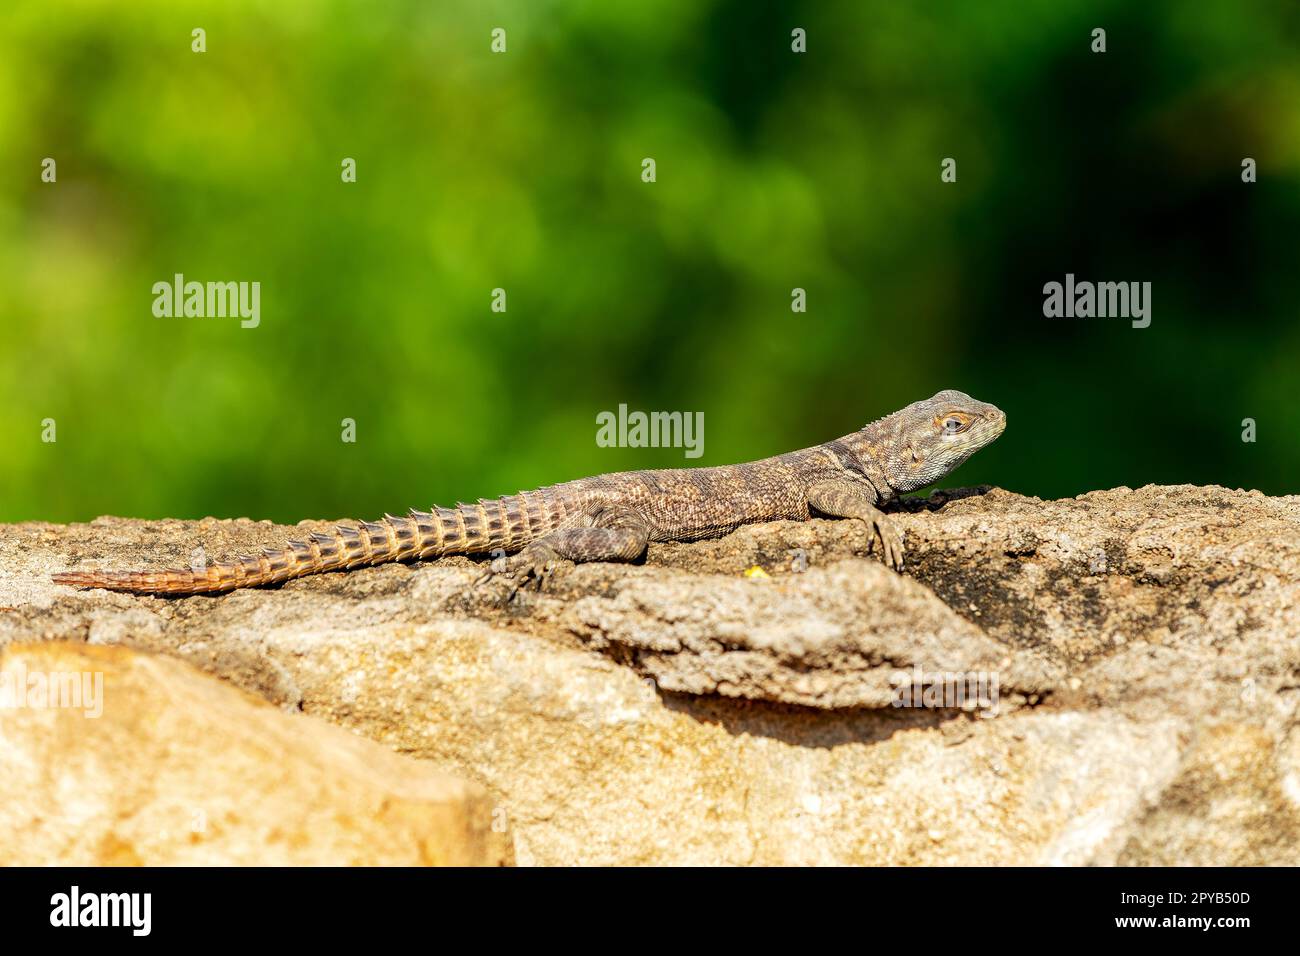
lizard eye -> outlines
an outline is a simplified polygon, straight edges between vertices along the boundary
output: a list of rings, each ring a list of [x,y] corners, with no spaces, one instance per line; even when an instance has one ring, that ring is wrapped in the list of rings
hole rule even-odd
[[[966,427],[966,423],[960,419],[953,417],[947,417],[943,423],[943,432],[950,435],[959,433]]]

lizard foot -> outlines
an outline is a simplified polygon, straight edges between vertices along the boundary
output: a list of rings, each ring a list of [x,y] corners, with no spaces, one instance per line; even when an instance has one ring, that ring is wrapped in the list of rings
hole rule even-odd
[[[506,602],[511,601],[521,589],[534,585],[539,592],[544,590],[547,581],[563,561],[550,546],[534,543],[513,556],[496,558],[489,564],[489,570],[475,581],[476,585],[492,579],[502,578],[509,586]]]
[[[882,561],[896,571],[902,571],[904,560],[904,548],[902,536],[890,519],[883,514],[878,514],[872,521],[868,522],[872,538],[869,550],[873,550],[877,539],[879,540]]]

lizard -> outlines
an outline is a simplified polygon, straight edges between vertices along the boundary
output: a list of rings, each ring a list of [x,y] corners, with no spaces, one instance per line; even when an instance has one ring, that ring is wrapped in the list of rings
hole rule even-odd
[[[1003,433],[1007,420],[1001,409],[948,389],[824,444],[738,465],[609,473],[450,508],[438,507],[351,526],[338,525],[333,533],[312,533],[307,539],[200,569],[120,572],[70,571],[53,575],[55,584],[147,594],[215,593],[282,582],[303,575],[388,562],[462,555],[497,554],[479,581],[501,575],[511,586],[511,598],[522,585],[542,587],[561,562],[633,561],[644,555],[651,541],[690,541],[724,536],[743,524],[776,520],[807,520],[817,515],[863,521],[870,534],[869,551],[879,542],[882,560],[896,571],[903,570],[903,537],[880,507],[906,493],[936,482]]]

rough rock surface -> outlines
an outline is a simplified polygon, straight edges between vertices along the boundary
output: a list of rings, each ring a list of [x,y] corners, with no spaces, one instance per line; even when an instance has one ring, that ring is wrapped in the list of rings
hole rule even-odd
[[[58,640],[123,645],[180,657],[288,710],[303,710],[485,785],[509,819],[520,863],[1299,863],[1300,842],[1300,501],[1214,487],[1147,487],[1047,501],[982,488],[906,501],[896,518],[907,536],[908,568],[899,578],[864,555],[868,536],[857,522],[776,523],[746,527],[719,541],[654,546],[644,565],[589,564],[561,572],[550,591],[505,604],[499,588],[470,586],[480,567],[464,557],[308,577],[277,588],[176,600],[71,590],[50,584],[49,573],[65,569],[188,566],[196,547],[215,559],[329,526],[315,521],[290,529],[252,521],[149,522],[107,519],[69,527],[31,523],[0,528],[0,642]],[[943,672],[995,676],[997,706],[892,708],[895,688]]]
[[[483,789],[310,717],[290,716],[175,659],[117,648],[53,642],[11,645],[0,652],[0,686],[8,687],[0,718],[0,865],[125,865],[259,864],[264,865],[497,865],[511,861],[510,837],[503,826],[493,827],[492,805]]]

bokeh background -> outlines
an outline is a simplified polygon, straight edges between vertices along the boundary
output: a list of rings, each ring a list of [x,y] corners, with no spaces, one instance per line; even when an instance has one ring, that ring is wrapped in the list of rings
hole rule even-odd
[[[959,387],[1008,411],[1007,434],[948,480],[1055,497],[1124,484],[1197,482],[1289,493],[1300,487],[1300,328],[1297,290],[1300,187],[1300,5],[1293,2],[926,1],[546,0],[413,2],[346,0],[11,0],[0,9],[0,520],[82,520],[104,513],[140,516],[360,517],[518,490],[599,471],[747,460],[827,440],[944,387]],[[705,412],[705,457],[687,463],[680,450],[597,448],[595,414],[618,407]],[[189,279],[262,282],[261,327],[245,331],[235,319],[155,319],[151,285],[180,271]],[[1070,272],[1082,279],[1153,282],[1153,322],[1044,319],[1042,285]],[[808,313],[790,313],[791,288],[807,289]],[[1107,29],[1107,53],[1090,53],[1091,29]],[[506,28],[508,53],[490,52],[492,28]],[[39,181],[45,156],[58,160],[57,184]],[[958,182],[940,182],[942,158],[957,159]],[[791,53],[792,28],[807,30],[808,53]],[[1241,182],[1242,158],[1258,161],[1259,182]],[[342,158],[357,159],[358,182],[341,182]],[[507,289],[508,312],[489,310],[493,288]],[[641,182],[642,157],[657,160],[657,183]],[[207,53],[191,53],[192,28],[207,30]],[[1244,417],[1258,420],[1257,443],[1240,441]],[[342,418],[357,420],[357,443],[340,441]],[[57,443],[40,441],[44,418],[57,420]]]

